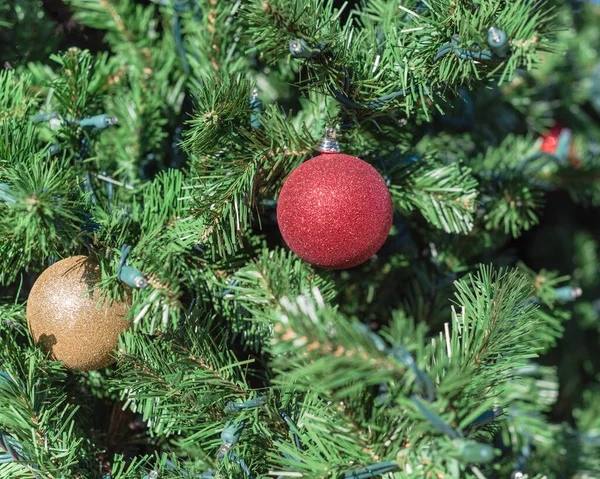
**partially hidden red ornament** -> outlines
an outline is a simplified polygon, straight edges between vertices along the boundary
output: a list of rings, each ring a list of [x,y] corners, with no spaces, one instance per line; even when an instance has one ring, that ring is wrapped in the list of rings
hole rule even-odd
[[[392,224],[393,210],[390,193],[382,177],[371,165],[356,157],[339,153],[334,129],[328,129],[320,149],[323,154],[307,161],[294,170],[285,181],[278,200],[277,215],[280,230],[287,245],[301,258],[317,266],[329,269],[340,269],[349,268],[363,263],[379,250],[388,236]]]
[[[568,156],[567,154],[570,164],[576,169],[581,168],[582,164],[578,157],[574,142],[570,140],[571,131],[558,124],[549,131],[549,133],[543,136],[543,141],[540,149],[543,152],[553,155],[557,154],[557,150],[559,145],[561,134],[564,132],[569,135]]]
[[[541,151],[546,153],[553,154],[555,153],[558,145],[558,138],[560,134],[564,127],[557,125],[551,129],[549,133],[543,136],[543,142],[541,146]]]

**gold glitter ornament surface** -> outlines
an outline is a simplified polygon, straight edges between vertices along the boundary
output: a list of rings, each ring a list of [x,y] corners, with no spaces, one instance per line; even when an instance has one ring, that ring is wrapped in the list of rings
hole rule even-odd
[[[104,301],[100,303],[100,288],[93,288],[101,278],[99,265],[90,258],[83,256],[74,256],[57,262],[44,271],[35,282],[30,293],[27,304],[27,322],[34,340],[44,350],[50,353],[51,357],[64,363],[66,367],[76,370],[90,370],[103,368],[114,362],[112,355],[118,343],[119,335],[130,326],[125,317],[129,307],[129,303],[115,301],[109,304]]]

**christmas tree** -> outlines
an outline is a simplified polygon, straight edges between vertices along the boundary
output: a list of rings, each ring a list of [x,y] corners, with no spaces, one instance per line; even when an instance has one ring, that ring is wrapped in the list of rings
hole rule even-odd
[[[0,0],[0,479],[333,478],[529,479],[600,478],[600,85],[600,5],[591,1],[334,0]]]

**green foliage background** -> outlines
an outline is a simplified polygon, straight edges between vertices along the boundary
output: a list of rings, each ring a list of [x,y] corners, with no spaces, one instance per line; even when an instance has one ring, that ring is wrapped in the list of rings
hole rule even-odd
[[[600,225],[600,6],[596,2],[427,0],[342,2],[327,0],[0,0],[0,323],[0,478],[106,478],[110,479],[210,477],[401,478],[600,478]],[[337,126],[342,150],[372,163],[388,182],[396,214],[389,240],[374,258],[354,269],[332,272],[312,267],[287,250],[276,227],[276,200],[285,177],[310,156],[327,126]],[[131,295],[133,328],[122,335],[114,367],[88,373],[68,371],[33,344],[26,325],[25,304],[36,276],[56,260],[77,254],[90,255],[102,265],[102,292],[113,299]],[[119,254],[124,244],[133,246],[127,263],[149,280],[148,288],[129,290],[118,279]],[[499,28],[508,36],[509,54],[503,57],[488,45],[488,28]],[[556,126],[563,127],[556,151],[542,152],[544,137],[557,134]],[[291,41],[301,44],[300,53],[290,50]]]

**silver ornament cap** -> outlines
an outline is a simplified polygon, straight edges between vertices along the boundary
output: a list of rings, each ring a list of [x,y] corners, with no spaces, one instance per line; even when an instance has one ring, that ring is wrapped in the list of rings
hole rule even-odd
[[[341,152],[335,128],[327,128],[324,136],[321,140],[317,148],[318,151],[325,154],[328,153],[337,153]]]

